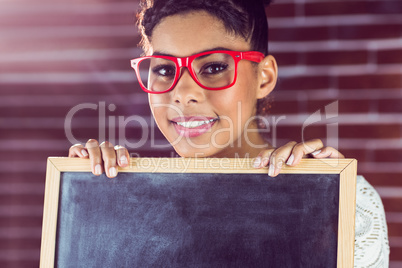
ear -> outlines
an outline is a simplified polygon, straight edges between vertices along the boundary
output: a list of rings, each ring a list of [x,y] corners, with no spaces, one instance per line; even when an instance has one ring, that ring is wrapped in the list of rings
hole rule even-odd
[[[274,89],[277,82],[278,73],[278,69],[276,61],[274,57],[270,55],[266,57],[259,63],[258,77],[259,81],[259,88],[257,94],[257,98],[259,99],[263,98],[271,93],[273,89]]]

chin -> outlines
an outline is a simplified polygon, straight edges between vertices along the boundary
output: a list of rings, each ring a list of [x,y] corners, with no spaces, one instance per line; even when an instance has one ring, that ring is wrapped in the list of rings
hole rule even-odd
[[[173,147],[176,152],[180,157],[191,158],[219,157],[217,155],[224,155],[224,153],[229,148],[225,146],[221,146],[221,148],[214,147],[210,136],[205,136],[207,133],[197,138],[189,138],[181,137],[172,131],[173,132],[165,133],[171,135],[165,135],[165,137]],[[217,144],[227,144],[230,142],[223,138],[217,140]],[[187,138],[190,141],[186,141]],[[202,148],[197,148],[198,146]]]
[[[211,157],[217,154],[218,153],[216,150],[212,149],[212,150],[208,148],[209,149],[203,149],[187,148],[183,148],[183,146],[175,146],[174,148],[177,154],[182,157],[187,158],[200,158]],[[192,146],[187,146],[190,147]]]

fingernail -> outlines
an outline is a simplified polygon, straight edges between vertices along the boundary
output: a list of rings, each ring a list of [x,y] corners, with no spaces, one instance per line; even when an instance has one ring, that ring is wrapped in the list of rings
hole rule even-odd
[[[322,150],[317,150],[317,151],[310,153],[314,156],[318,155],[321,151]]]
[[[95,166],[95,174],[99,175],[102,174],[102,169],[100,164],[99,164]]]
[[[120,163],[123,164],[127,164],[128,162],[127,158],[124,154],[120,159]]]
[[[256,157],[256,158],[253,165],[254,168],[258,168],[260,166],[261,162],[261,157],[260,156]]]
[[[294,155],[293,154],[287,159],[289,160],[285,163],[288,165],[292,165],[294,160]]]
[[[110,177],[114,177],[117,176],[117,171],[115,167],[111,167],[109,170],[109,173]]]
[[[88,156],[88,152],[87,154],[86,150],[83,149],[82,151],[81,149],[81,153],[84,157]]]
[[[269,158],[267,157],[266,157],[262,159],[262,165],[263,167],[267,166],[268,162],[269,162]]]
[[[269,167],[268,175],[272,177],[274,174],[275,168],[273,164],[270,164]]]

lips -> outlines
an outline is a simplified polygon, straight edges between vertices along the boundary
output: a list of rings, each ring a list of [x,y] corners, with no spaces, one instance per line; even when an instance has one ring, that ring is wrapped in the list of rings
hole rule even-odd
[[[218,118],[213,117],[197,116],[191,116],[187,117],[177,117],[171,120],[172,124],[173,123],[176,130],[179,135],[185,137],[196,137],[201,135],[211,129],[212,127],[218,119]]]

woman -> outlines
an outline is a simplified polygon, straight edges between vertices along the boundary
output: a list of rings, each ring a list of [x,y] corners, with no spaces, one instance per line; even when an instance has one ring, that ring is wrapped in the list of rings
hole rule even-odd
[[[269,165],[268,174],[273,177],[278,175],[281,168],[285,163],[292,166],[297,165],[303,157],[310,156],[316,158],[343,158],[342,154],[333,148],[324,146],[321,140],[314,140],[301,143],[291,142],[279,148],[273,148],[258,131],[258,118],[264,115],[266,99],[274,88],[277,80],[278,68],[274,57],[267,54],[268,32],[264,4],[268,5],[270,1],[227,0],[223,1],[209,0],[199,1],[191,0],[143,1],[143,9],[139,15],[139,27],[143,37],[142,44],[147,56],[132,60],[132,67],[136,70],[138,79],[143,90],[148,93],[150,107],[158,127],[180,156],[185,157],[255,157],[254,168],[261,168]],[[385,218],[381,200],[371,185],[358,175],[356,221],[355,267],[387,267],[389,250]],[[85,146],[76,144],[70,148],[69,157],[90,158],[94,175],[100,175],[104,171],[109,178],[117,176],[117,166],[127,167],[129,155],[127,149],[104,142],[99,146],[98,141],[90,139]]]

